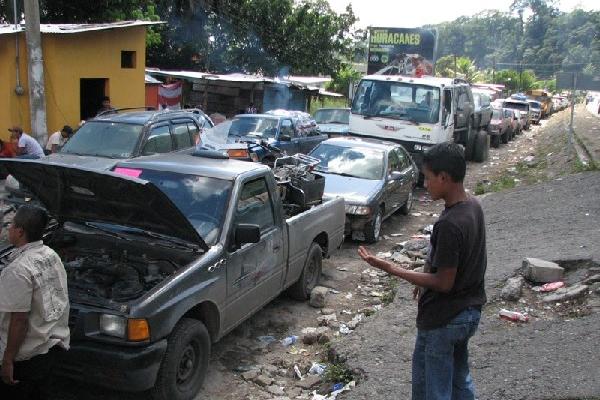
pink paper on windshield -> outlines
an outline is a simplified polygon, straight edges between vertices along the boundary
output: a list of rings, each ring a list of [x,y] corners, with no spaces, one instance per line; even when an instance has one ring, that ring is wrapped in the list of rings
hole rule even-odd
[[[124,168],[120,167],[116,167],[113,172],[123,175],[131,177],[138,178],[142,174],[143,170],[138,169]]]

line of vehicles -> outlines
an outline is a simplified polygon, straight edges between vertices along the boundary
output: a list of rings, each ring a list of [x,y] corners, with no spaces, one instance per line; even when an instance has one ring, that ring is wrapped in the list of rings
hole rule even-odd
[[[490,145],[505,143],[544,115],[542,101],[518,98],[493,100],[485,90],[473,90],[469,84],[457,79],[384,76],[366,76],[360,83],[350,109],[319,109],[314,118],[303,112],[279,110],[258,114],[242,114],[216,126],[201,110],[108,112],[85,123],[61,151],[39,160],[0,160],[7,177],[8,200],[17,203],[29,200],[46,208],[54,219],[43,240],[60,254],[68,274],[72,344],[57,373],[127,391],[149,391],[155,399],[192,399],[199,389],[207,372],[211,345],[285,290],[295,299],[305,300],[319,280],[322,258],[331,256],[347,236],[372,243],[378,239],[384,219],[397,212],[410,213],[422,153],[434,144],[449,140],[463,144],[469,160],[484,161]],[[0,260],[10,249],[0,250]]]

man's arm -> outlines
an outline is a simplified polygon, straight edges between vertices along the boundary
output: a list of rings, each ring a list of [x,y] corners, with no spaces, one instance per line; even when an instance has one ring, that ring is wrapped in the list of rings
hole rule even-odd
[[[374,257],[365,247],[359,246],[359,255],[368,263],[373,266],[405,280],[420,287],[427,288],[439,292],[446,293],[450,291],[454,285],[457,271],[457,267],[440,268],[434,273],[418,272],[407,270],[387,261]]]
[[[14,360],[17,355],[25,337],[28,329],[28,322],[29,312],[12,312],[10,315],[10,319],[8,332],[6,349],[5,349],[1,367],[1,376],[4,383],[9,384],[15,384],[19,382],[14,380],[13,369]]]

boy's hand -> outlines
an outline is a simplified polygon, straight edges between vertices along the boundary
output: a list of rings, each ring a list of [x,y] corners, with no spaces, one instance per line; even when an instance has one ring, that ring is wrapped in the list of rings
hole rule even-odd
[[[363,246],[359,246],[358,251],[359,256],[365,261],[372,266],[376,268],[381,269],[387,272],[389,268],[390,264],[386,261],[382,259],[376,257]]]

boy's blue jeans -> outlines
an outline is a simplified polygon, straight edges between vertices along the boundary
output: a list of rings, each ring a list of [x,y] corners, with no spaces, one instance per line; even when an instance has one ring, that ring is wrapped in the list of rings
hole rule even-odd
[[[477,329],[480,319],[481,312],[475,307],[469,307],[461,312],[446,325],[440,328],[428,330],[418,330],[413,357],[412,368],[412,400],[475,400],[474,387],[469,370],[468,361],[468,342]]]

